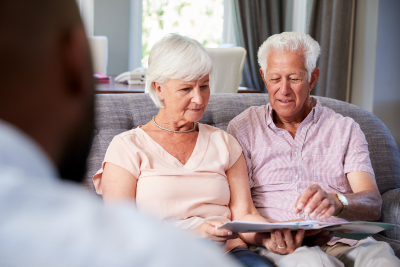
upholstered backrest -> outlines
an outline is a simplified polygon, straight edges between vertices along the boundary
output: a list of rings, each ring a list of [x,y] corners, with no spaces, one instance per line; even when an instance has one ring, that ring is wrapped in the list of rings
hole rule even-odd
[[[112,95],[96,95],[96,129],[91,154],[88,160],[88,168],[86,184],[91,190],[94,190],[91,178],[101,166],[106,150],[113,137],[118,134],[147,123],[152,117],[158,113],[158,109],[153,103],[148,94],[116,94]],[[317,97],[321,102],[321,104],[345,116],[351,117],[360,125],[366,136],[369,146],[370,156],[380,192],[382,193],[395,188],[400,188],[400,156],[398,148],[394,140],[386,126],[374,115],[356,106],[337,100],[321,97]],[[226,130],[229,121],[249,107],[263,105],[269,103],[268,94],[212,94],[205,114],[200,122],[214,126]]]

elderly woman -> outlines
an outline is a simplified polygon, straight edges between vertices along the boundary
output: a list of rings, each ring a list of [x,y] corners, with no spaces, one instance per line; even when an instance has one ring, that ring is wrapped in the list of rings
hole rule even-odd
[[[233,233],[216,227],[233,219],[239,220],[267,222],[254,207],[251,197],[245,160],[240,145],[232,136],[217,128],[196,122],[202,118],[210,98],[209,75],[212,69],[212,62],[202,46],[196,40],[172,34],[159,41],[151,50],[147,75],[147,89],[156,106],[160,108],[159,113],[144,125],[116,136],[109,145],[102,167],[93,178],[97,193],[102,194],[104,201],[108,203],[113,201],[130,199],[135,200],[139,210],[152,215],[178,228],[188,230],[197,237],[208,239],[219,245],[223,245],[225,250],[238,259],[246,266],[272,266],[266,259],[249,250],[244,242]],[[288,254],[300,246],[305,232],[302,230],[295,233],[277,231],[277,235],[263,234],[248,234],[241,236],[246,242],[266,247],[275,251],[277,242],[292,244],[288,249]]]

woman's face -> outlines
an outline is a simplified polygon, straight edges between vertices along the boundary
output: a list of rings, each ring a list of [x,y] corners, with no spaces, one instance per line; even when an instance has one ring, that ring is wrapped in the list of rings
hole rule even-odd
[[[209,74],[200,79],[192,81],[185,81],[177,79],[171,79],[162,85],[155,82],[154,85],[160,98],[162,99],[165,106],[165,110],[173,121],[179,121],[183,123],[199,121],[202,117],[206,109],[209,99],[210,94],[209,81]]]

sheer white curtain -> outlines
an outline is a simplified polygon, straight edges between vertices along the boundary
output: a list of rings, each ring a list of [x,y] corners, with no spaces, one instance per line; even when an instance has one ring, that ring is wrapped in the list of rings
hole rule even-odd
[[[94,0],[76,0],[78,6],[80,10],[80,11],[86,31],[88,36],[93,36],[94,28],[93,24],[94,20]]]

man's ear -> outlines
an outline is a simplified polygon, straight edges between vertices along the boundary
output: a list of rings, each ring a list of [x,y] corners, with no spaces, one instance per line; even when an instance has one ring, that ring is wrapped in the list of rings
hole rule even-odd
[[[311,74],[310,85],[309,91],[311,91],[315,85],[320,75],[320,70],[319,68],[315,68]]]
[[[266,82],[264,74],[262,68],[260,68],[260,74],[263,80],[265,85],[266,85]]]
[[[85,31],[83,25],[79,24],[69,29],[68,29],[62,38],[61,51],[62,67],[64,82],[67,93],[76,96],[87,95],[89,90],[93,94],[94,82],[92,65],[91,56]]]

